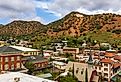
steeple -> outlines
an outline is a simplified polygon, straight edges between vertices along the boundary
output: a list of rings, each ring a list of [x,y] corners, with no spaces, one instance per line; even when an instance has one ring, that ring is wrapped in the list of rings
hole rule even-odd
[[[93,63],[93,61],[91,51],[91,47],[90,49],[89,58],[87,62],[88,64],[92,65]]]

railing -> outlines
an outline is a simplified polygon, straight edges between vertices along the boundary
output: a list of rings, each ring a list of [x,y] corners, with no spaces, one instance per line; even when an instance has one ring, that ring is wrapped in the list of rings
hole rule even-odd
[[[121,70],[119,70],[119,71],[111,76],[111,78],[115,76],[120,72],[121,72]]]

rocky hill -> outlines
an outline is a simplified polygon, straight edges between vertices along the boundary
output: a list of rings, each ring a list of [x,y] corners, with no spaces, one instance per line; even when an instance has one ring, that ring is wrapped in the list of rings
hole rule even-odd
[[[30,34],[34,33],[38,31],[44,32],[45,28],[44,30],[44,25],[39,22],[35,21],[25,21],[17,20],[19,21],[14,21],[6,25],[0,25],[0,35],[13,36],[27,35]]]
[[[78,12],[71,12],[71,13],[67,15],[63,18],[59,20],[54,22],[47,25],[49,27],[47,33],[48,35],[53,36],[67,35],[72,36],[81,36],[81,35],[89,32],[92,31],[96,32],[97,31],[108,32],[117,33],[115,34],[120,34],[121,30],[121,15],[118,15],[109,13],[105,14],[89,15],[85,15]]]
[[[70,13],[61,19],[58,20],[54,22],[50,23],[46,25],[41,24],[40,22],[34,21],[14,21],[6,25],[0,25],[0,35],[14,36],[29,35],[34,37],[32,38],[38,39],[36,38],[41,37],[41,39],[44,34],[44,36],[53,37],[70,36],[74,37],[78,37],[88,35],[93,38],[94,37],[99,37],[96,35],[100,35],[101,38],[102,36],[108,36],[104,38],[104,40],[110,37],[111,38],[117,38],[121,37],[121,15],[112,14],[112,13],[101,14],[91,15],[87,15],[77,12],[72,12]]]

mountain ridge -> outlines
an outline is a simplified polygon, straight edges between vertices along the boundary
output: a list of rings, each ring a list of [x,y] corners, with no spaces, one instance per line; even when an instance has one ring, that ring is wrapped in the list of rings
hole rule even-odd
[[[89,32],[92,31],[95,33],[99,31],[104,32],[109,32],[120,35],[121,23],[121,15],[111,14],[113,13],[107,13],[92,15],[87,15],[82,13],[76,12],[72,11],[74,12],[72,12],[68,14],[64,17],[56,21],[50,23],[46,25],[43,24],[37,21],[24,21],[20,20],[14,21],[5,25],[0,25],[0,35],[4,35],[16,37],[16,36],[27,35],[32,34],[39,35],[43,34],[48,36],[51,37],[60,37],[64,35],[67,36],[78,37],[82,35],[84,35]]]

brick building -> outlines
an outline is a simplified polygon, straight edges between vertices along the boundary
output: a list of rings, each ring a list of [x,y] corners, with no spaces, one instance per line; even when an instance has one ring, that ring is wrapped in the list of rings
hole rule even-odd
[[[4,71],[17,70],[22,68],[22,62],[21,57],[22,59],[21,51],[13,48],[12,47],[4,46],[2,47],[0,47],[0,71]]]
[[[24,64],[26,62],[32,62],[34,65],[35,63],[35,65],[37,69],[41,69],[47,67],[48,65],[48,60],[39,55],[39,53],[40,51],[36,49],[34,49],[18,46],[4,46],[0,47],[0,71],[14,71],[22,69],[22,68],[25,69]]]
[[[44,58],[43,57],[38,55],[39,56],[34,56],[24,57],[24,59],[21,59],[25,61],[23,62],[32,62],[36,67],[36,69],[42,69],[48,67],[48,60]]]

